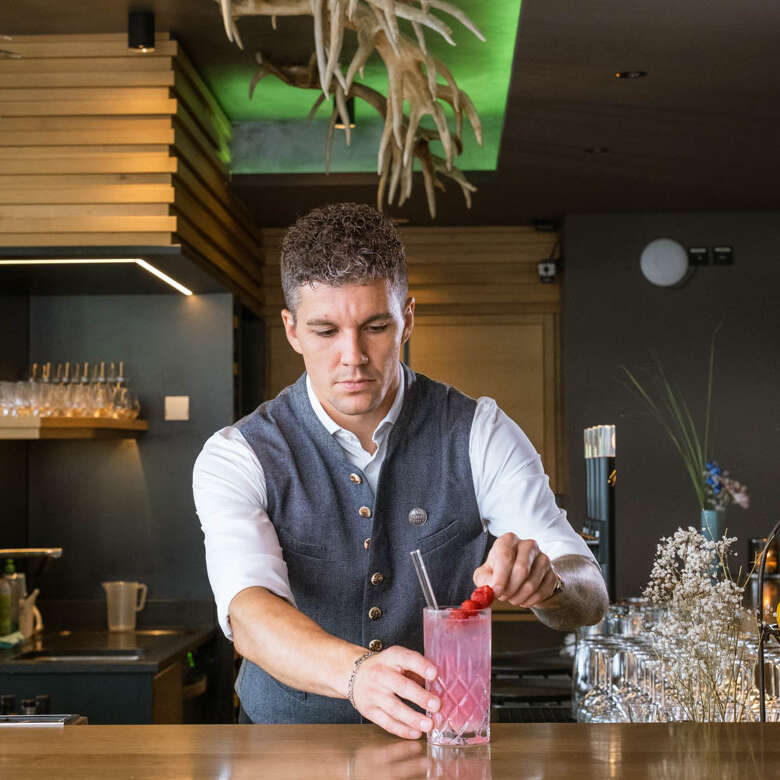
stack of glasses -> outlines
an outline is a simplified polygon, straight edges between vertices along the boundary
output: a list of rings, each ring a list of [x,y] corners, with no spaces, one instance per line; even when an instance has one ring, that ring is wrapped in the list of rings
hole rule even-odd
[[[0,417],[22,417],[29,416],[52,417],[87,417],[131,420],[139,417],[140,405],[137,396],[127,388],[124,373],[124,362],[117,363],[74,363],[58,363],[52,368],[52,363],[32,364],[28,380],[15,382],[0,381]]]
[[[700,678],[692,675],[682,682],[678,669],[691,667],[691,647],[680,642],[680,654],[660,653],[652,631],[656,622],[664,619],[663,611],[638,598],[610,606],[607,616],[597,625],[578,629],[573,672],[573,715],[578,722],[604,723],[697,721],[702,722],[755,722],[759,721],[758,646],[756,635],[746,632],[739,635],[729,663],[729,673],[719,680]],[[767,721],[780,722],[780,646],[765,648],[765,672],[767,699]],[[723,652],[722,648],[699,648],[703,662],[707,654]],[[693,700],[699,702],[692,707],[687,703]],[[709,668],[702,662],[702,670]]]

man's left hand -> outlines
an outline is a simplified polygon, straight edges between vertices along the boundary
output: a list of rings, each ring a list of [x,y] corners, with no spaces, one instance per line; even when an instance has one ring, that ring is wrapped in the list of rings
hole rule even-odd
[[[499,600],[508,602],[515,606],[530,608],[544,602],[554,594],[559,578],[548,556],[541,552],[536,542],[531,539],[522,540],[510,532],[498,537],[489,552],[485,563],[474,571],[473,580],[477,586],[490,585]]]

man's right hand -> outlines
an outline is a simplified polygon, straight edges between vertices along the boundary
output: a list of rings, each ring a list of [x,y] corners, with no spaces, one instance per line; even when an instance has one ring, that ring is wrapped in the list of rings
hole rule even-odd
[[[421,654],[400,646],[394,646],[382,651],[365,660],[359,667],[353,683],[353,698],[356,708],[362,715],[390,733],[408,739],[416,739],[433,727],[430,718],[407,705],[403,700],[409,701],[431,712],[437,712],[441,704],[440,699],[410,677],[414,675],[429,681],[435,679],[437,672],[435,666]]]

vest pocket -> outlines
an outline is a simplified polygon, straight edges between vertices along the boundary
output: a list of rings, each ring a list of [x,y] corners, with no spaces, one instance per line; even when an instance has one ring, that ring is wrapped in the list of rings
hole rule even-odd
[[[457,518],[444,527],[435,532],[417,540],[417,546],[423,554],[436,552],[449,543],[462,540],[462,534],[461,521]]]
[[[283,529],[277,528],[277,535],[284,555],[289,552],[315,559],[324,560],[335,560],[332,553],[330,555],[327,547],[323,544],[319,544],[303,541],[293,536]]]

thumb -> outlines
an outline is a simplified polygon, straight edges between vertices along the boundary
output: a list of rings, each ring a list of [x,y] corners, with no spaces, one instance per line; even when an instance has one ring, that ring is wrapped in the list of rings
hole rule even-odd
[[[492,566],[486,562],[474,570],[473,579],[476,586],[479,587],[490,584],[493,574]]]

